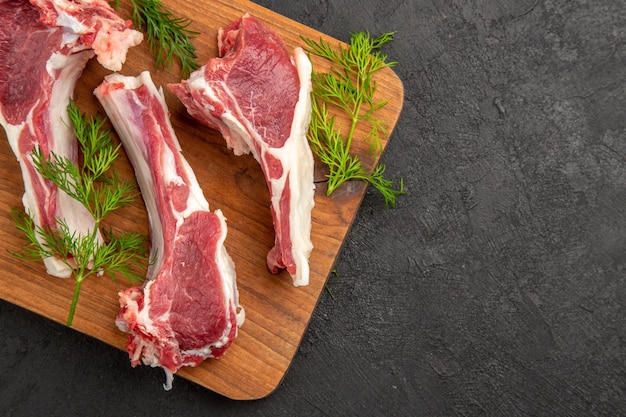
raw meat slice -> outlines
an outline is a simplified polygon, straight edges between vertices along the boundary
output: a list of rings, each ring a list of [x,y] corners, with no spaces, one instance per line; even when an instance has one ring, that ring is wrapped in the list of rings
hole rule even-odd
[[[167,378],[165,388],[170,390],[173,376],[182,366],[197,366],[206,359],[221,357],[237,335],[238,328],[244,321],[244,312],[239,305],[234,265],[224,246],[227,230],[225,219],[221,211],[210,212],[208,204],[191,168],[182,155],[179,143],[171,124],[162,90],[155,87],[148,72],[143,72],[137,77],[127,77],[117,74],[108,75],[95,92],[121,139],[135,172],[149,214],[151,233],[151,264],[143,287],[131,288],[120,293],[120,311],[116,323],[120,330],[131,333],[127,346],[132,365],[144,364],[164,368]]]
[[[311,240],[311,211],[314,205],[314,160],[306,138],[306,133],[310,121],[311,63],[302,48],[295,48],[293,60],[289,55],[281,38],[255,18],[247,14],[218,33],[219,58],[210,59],[207,64],[193,73],[189,79],[168,86],[184,104],[190,114],[208,126],[219,130],[236,155],[251,153],[261,166],[271,195],[271,209],[275,233],[275,244],[267,256],[267,267],[273,273],[278,273],[279,269],[286,268],[293,280],[295,286],[307,285],[309,281],[309,256],[313,246]]]
[[[105,57],[107,67],[114,69],[120,67],[125,57],[127,48],[142,41],[142,33],[129,29],[129,24],[116,16],[106,2],[98,1],[53,2],[47,1],[6,0],[0,2],[0,123],[5,129],[7,138],[20,165],[24,181],[23,205],[37,226],[46,227],[55,225],[55,219],[64,219],[72,231],[82,234],[93,230],[94,220],[84,207],[51,184],[41,178],[32,164],[31,151],[38,146],[47,158],[51,152],[76,162],[77,158],[77,141],[73,136],[66,110],[76,83],[89,59],[94,56],[94,42],[109,33],[113,40],[106,48],[98,47],[95,52]],[[57,258],[47,258],[43,261],[49,274],[61,277],[70,277],[71,270]]]

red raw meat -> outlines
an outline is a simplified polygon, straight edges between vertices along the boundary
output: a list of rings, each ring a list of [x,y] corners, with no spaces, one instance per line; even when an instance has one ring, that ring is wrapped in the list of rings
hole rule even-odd
[[[309,284],[309,256],[313,246],[310,239],[311,227],[311,211],[314,205],[313,157],[306,138],[306,133],[310,121],[311,63],[302,48],[295,48],[293,59],[288,53],[281,38],[255,18],[247,14],[218,33],[219,58],[210,59],[206,65],[191,74],[189,79],[169,86],[184,104],[191,115],[207,125],[222,132],[228,146],[237,155],[251,153],[261,166],[271,195],[271,209],[275,233],[275,245],[267,254],[267,266],[273,274],[286,267],[296,286]]]
[[[133,367],[142,362],[147,365],[163,367],[167,375],[166,388],[170,390],[173,376],[182,366],[197,366],[207,358],[219,358],[233,341],[244,318],[244,311],[239,307],[234,265],[224,246],[227,230],[225,219],[221,211],[210,212],[208,204],[191,168],[182,155],[179,143],[171,125],[162,91],[155,87],[147,71],[136,77],[127,77],[116,74],[109,75],[95,91],[120,137],[134,169],[149,214],[151,233],[151,264],[143,287],[131,288],[120,293],[121,310],[115,323],[120,329],[131,334],[127,346]]]
[[[24,183],[23,205],[38,227],[55,226],[56,219],[64,219],[72,230],[83,235],[94,230],[94,220],[85,208],[39,175],[33,165],[30,153],[38,146],[47,158],[51,152],[77,162],[77,145],[66,110],[76,83],[88,61],[95,54],[108,69],[119,69],[124,61],[127,49],[142,41],[142,33],[130,29],[130,23],[120,19],[105,1],[45,1],[7,0],[0,2],[0,123],[5,129],[9,143],[20,164]],[[70,277],[71,270],[57,258],[46,258],[44,263],[49,274],[61,277]],[[111,37],[105,48],[102,44],[104,37]]]

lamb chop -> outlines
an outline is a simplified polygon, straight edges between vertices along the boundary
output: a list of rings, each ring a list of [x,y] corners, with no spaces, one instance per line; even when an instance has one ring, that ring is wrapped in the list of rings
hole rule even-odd
[[[311,63],[302,48],[295,48],[293,59],[289,55],[281,38],[255,18],[247,14],[218,33],[219,58],[210,59],[207,64],[191,74],[189,79],[168,86],[184,104],[191,115],[210,127],[220,131],[235,155],[251,153],[260,164],[270,191],[272,216],[275,232],[275,244],[266,258],[268,268],[273,274],[286,267],[296,286],[307,285],[309,281],[309,256],[313,246],[310,238],[311,228],[311,211],[314,205],[313,157],[306,138],[306,133],[310,119]]]
[[[64,220],[71,230],[83,235],[93,231],[95,223],[92,217],[82,205],[41,177],[34,167],[31,154],[37,147],[47,159],[52,153],[76,163],[78,156],[77,145],[66,110],[76,83],[88,61],[95,55],[107,69],[120,70],[129,48],[141,42],[143,35],[131,29],[131,23],[120,18],[105,0],[77,0],[73,1],[53,0],[1,0],[0,5],[0,124],[4,127],[8,140],[21,168],[25,191],[23,197],[24,208],[38,227],[55,227],[57,219]],[[72,271],[59,259],[52,257],[44,259],[47,272],[54,276],[69,277]]]
[[[244,311],[239,307],[234,265],[224,246],[227,230],[225,219],[220,210],[211,212],[193,171],[182,155],[180,145],[170,122],[163,92],[155,87],[148,72],[143,72],[137,77],[127,77],[117,74],[108,75],[95,92],[120,137],[134,170],[149,214],[151,234],[151,261],[144,286],[131,288],[120,293],[120,311],[116,323],[120,330],[131,333],[127,346],[132,365],[144,364],[163,367],[167,377],[165,388],[170,390],[174,373],[183,366],[197,366],[206,359],[221,357],[234,339],[244,318]]]

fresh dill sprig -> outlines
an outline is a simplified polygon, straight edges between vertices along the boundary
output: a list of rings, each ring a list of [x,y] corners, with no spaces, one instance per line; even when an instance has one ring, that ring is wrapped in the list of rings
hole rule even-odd
[[[83,163],[80,167],[68,159],[51,153],[47,159],[38,147],[32,151],[33,163],[40,174],[83,205],[95,219],[94,229],[82,235],[70,228],[64,219],[56,219],[56,225],[36,226],[29,213],[13,208],[13,219],[18,230],[24,233],[27,241],[22,250],[13,254],[18,258],[33,261],[55,256],[70,269],[76,281],[67,324],[71,327],[82,283],[88,276],[108,273],[113,280],[118,273],[130,281],[139,281],[144,278],[136,271],[147,258],[146,238],[138,233],[125,233],[115,236],[112,231],[100,231],[100,225],[106,215],[132,201],[136,196],[134,183],[120,179],[112,166],[119,156],[120,146],[113,143],[108,130],[104,129],[105,119],[98,117],[88,117],[82,114],[74,102],[70,102],[68,113],[83,154]]]
[[[321,38],[317,41],[302,37],[308,48],[304,49],[309,53],[327,59],[333,64],[329,73],[313,72],[312,77],[312,118],[308,134],[313,151],[329,169],[327,195],[331,195],[340,185],[349,180],[363,180],[374,186],[384,196],[386,206],[395,206],[397,196],[404,193],[403,183],[400,179],[399,188],[394,188],[394,182],[384,179],[385,165],[379,164],[372,170],[366,169],[358,156],[350,151],[358,123],[369,122],[369,129],[365,138],[369,143],[369,151],[378,157],[383,149],[381,138],[388,133],[385,122],[377,119],[374,113],[386,105],[387,101],[374,101],[377,85],[373,77],[376,72],[386,67],[394,66],[396,62],[387,62],[387,56],[378,51],[383,45],[393,40],[393,32],[387,32],[373,39],[368,32],[354,32],[351,37],[348,47],[336,49]],[[335,108],[347,114],[350,120],[348,132],[345,136],[335,122],[335,117],[329,114],[329,108]]]
[[[137,30],[145,30],[150,48],[155,58],[156,67],[162,69],[170,69],[173,64],[175,58],[179,60],[181,65],[181,77],[185,78],[192,72],[199,67],[197,60],[196,48],[190,41],[199,33],[189,29],[192,20],[174,16],[161,0],[130,0],[133,7],[132,18],[133,24]]]
[[[47,159],[38,147],[33,150],[33,163],[40,174],[45,178],[51,181],[60,189],[85,206],[95,219],[96,223],[100,223],[105,216],[132,201],[137,195],[133,181],[120,179],[116,172],[112,171],[110,176],[105,175],[119,157],[120,145],[115,146],[110,135],[110,131],[104,128],[106,119],[99,116],[87,117],[83,115],[74,102],[70,102],[67,111],[70,119],[74,125],[74,131],[83,155],[83,163],[81,167],[66,158],[59,157],[53,153]]]

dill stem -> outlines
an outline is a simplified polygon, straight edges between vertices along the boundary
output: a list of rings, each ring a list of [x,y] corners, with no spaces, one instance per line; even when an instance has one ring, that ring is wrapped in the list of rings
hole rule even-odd
[[[351,123],[349,131],[346,140],[346,149],[351,149],[351,144],[353,136],[357,126],[358,118],[357,117],[353,115],[351,119]]]
[[[361,100],[356,100],[353,111],[351,117],[351,123],[350,127],[349,132],[346,139],[346,149],[351,149],[351,144],[357,125],[359,121],[359,115],[362,102]]]
[[[73,319],[77,304],[79,296],[81,286],[84,279],[84,275],[79,276],[81,277],[76,276],[76,282],[73,296],[69,314],[67,321],[67,326],[70,327],[72,326]]]

